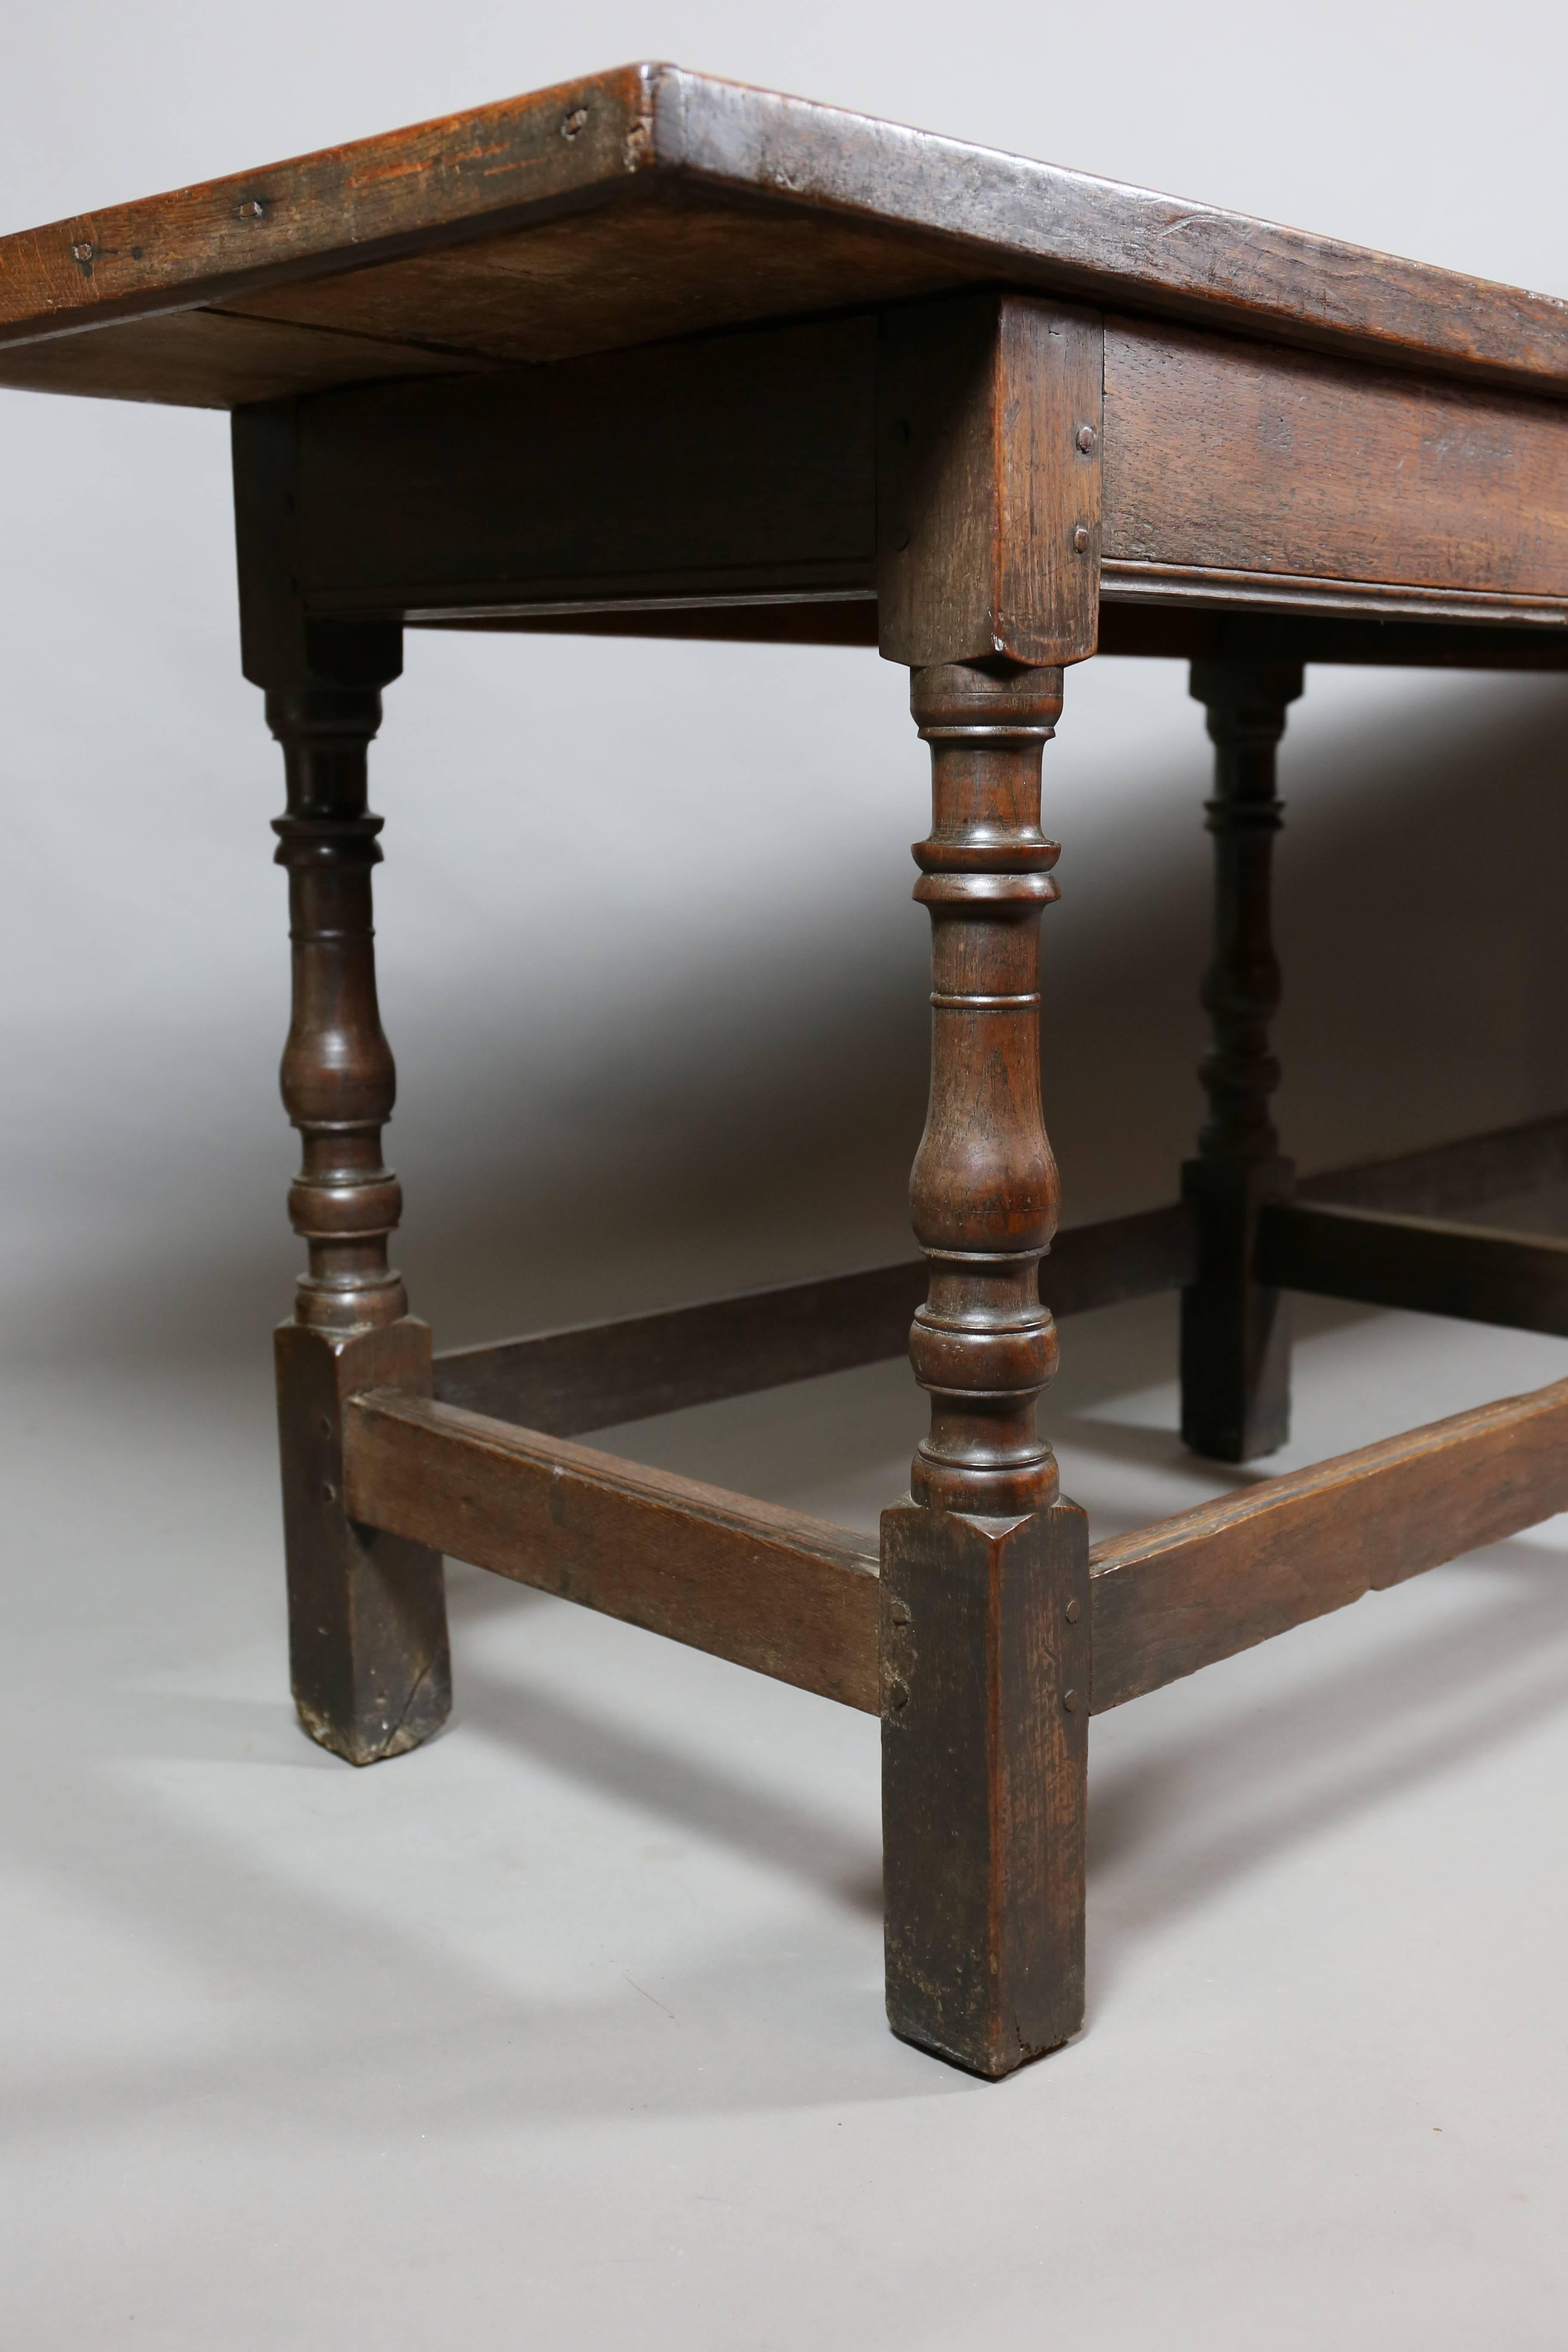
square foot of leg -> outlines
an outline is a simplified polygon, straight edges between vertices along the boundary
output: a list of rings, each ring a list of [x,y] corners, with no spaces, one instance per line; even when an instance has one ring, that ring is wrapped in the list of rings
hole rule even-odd
[[[903,1504],[883,1515],[881,1574],[882,1735],[888,2016],[896,2035],[993,2081],[1063,2043],[1082,2026],[1084,1997],[1084,1858],[1090,1651],[1087,1520],[1079,1507],[1064,1500],[1018,1520],[975,1519]]]
[[[310,1738],[358,1767],[386,1759],[416,1747],[440,1728],[451,1708],[451,1678],[441,1558],[424,1547],[352,1521],[343,1505],[342,1406],[355,1391],[385,1385],[427,1395],[431,1383],[429,1334],[424,1325],[405,1318],[380,1329],[344,1337],[286,1324],[276,1336],[288,1580],[291,1683],[300,1724]]]

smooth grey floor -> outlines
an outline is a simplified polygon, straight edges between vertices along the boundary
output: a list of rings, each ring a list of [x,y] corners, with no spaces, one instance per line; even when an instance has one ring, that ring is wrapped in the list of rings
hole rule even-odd
[[[877,1727],[863,1717],[459,1567],[450,1576],[458,1696],[450,1730],[424,1752],[357,1774],[305,1742],[288,1706],[266,1370],[233,1377],[114,1379],[17,1391],[3,1415],[14,1574],[6,1592],[0,2342],[26,2352],[100,2347],[1172,2347],[1560,2348],[1567,2332],[1568,1521],[1555,1523],[1095,1721],[1089,2029],[1076,2044],[999,2088],[967,2080],[892,2041],[880,2015]],[[918,1413],[898,1365],[620,1433],[626,1449],[865,1525],[899,1485]],[[1304,1311],[1294,1464],[1568,1371],[1568,1346],[1432,1320]],[[1053,1408],[1068,1483],[1104,1530],[1177,1508],[1229,1482],[1183,1457],[1173,1437],[1172,1301],[1075,1319]]]

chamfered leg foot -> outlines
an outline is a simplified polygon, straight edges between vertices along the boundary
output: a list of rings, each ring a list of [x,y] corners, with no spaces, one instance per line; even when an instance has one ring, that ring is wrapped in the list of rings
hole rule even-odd
[[[381,1133],[394,1106],[395,1069],[377,1012],[372,920],[372,878],[381,820],[366,811],[366,748],[380,720],[380,689],[362,680],[307,684],[268,698],[268,720],[285,749],[289,813],[278,822],[279,858],[289,876],[294,1009],[280,1076],[285,1106],[302,1139],[302,1165],[289,1193],[290,1222],[308,1244],[309,1266],[299,1281],[295,1316],[276,1336],[292,1685],[301,1724],[313,1739],[360,1766],[414,1748],[441,1727],[451,1706],[451,1681],[441,1558],[423,1546],[354,1524],[343,1507],[342,1406],[354,1391],[382,1386],[430,1394],[431,1343],[426,1327],[409,1318],[404,1282],[388,1263],[388,1241],[401,1213],[401,1188],[382,1161]]]
[[[1039,830],[1041,755],[1061,706],[1061,670],[993,663],[917,669],[910,703],[932,758],[933,827],[914,853],[922,876],[915,892],[933,920],[931,1108],[911,1177],[913,1227],[930,1262],[930,1292],[910,1329],[910,1361],[931,1401],[931,1426],[912,1462],[910,1498],[882,1519],[881,1642],[888,2017],[900,2037],[994,2080],[1066,2041],[1081,2025],[1084,1996],[1084,1851],[1089,1690],[1088,1533],[1083,1512],[1059,1496],[1056,1459],[1037,1428],[1037,1402],[1057,1366],[1057,1333],[1039,1295],[1039,1263],[1056,1227],[1059,1188],[1040,1106],[1038,919],[1056,892],[1057,845]]]
[[[353,1523],[344,1508],[342,1437],[343,1402],[358,1391],[383,1386],[428,1395],[431,1383],[431,1342],[426,1326],[407,1318],[363,1334],[339,1335],[285,1323],[275,1335],[286,1548],[292,1692],[301,1726],[315,1741],[358,1767],[384,1760],[418,1746],[440,1728],[450,1711],[452,1690],[441,1559],[421,1545]]]
[[[1058,2046],[1080,2029],[1084,2010],[1084,1881],[1089,1650],[1087,1517],[1078,1507],[1060,1498],[1048,1509],[1012,1520],[973,1518],[907,1505],[884,1514],[882,1555],[883,1756],[887,2004],[890,2026],[900,2037],[993,2081]]]

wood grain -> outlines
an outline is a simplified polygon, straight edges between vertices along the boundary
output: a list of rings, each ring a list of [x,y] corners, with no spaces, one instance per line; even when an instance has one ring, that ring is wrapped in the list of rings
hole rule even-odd
[[[1099,331],[1090,320],[1031,300],[969,296],[890,313],[752,330],[530,369],[355,387],[244,410],[236,440],[287,410],[292,444],[289,572],[312,614],[563,625],[700,634],[706,607],[712,633],[879,644],[900,661],[966,647],[965,658],[1043,651],[1075,660],[1096,646],[1279,665],[1304,658],[1515,659],[1524,624],[1559,643],[1523,660],[1568,663],[1568,588],[1559,601],[1433,585],[1399,591],[1451,616],[1423,631],[1373,583],[1338,582],[1334,596],[1373,599],[1363,623],[1311,606],[1321,587],[1282,570],[1271,583],[1285,611],[1305,597],[1309,610],[1285,626],[1217,610],[1268,577],[1215,569],[1181,573],[1192,616],[1178,637],[1169,614],[1098,606],[1095,548],[1100,523]],[[1309,451],[1300,472],[1263,440],[1206,448],[1196,484],[1181,485],[1195,426],[1181,384],[1145,386],[1133,467],[1180,534],[1232,529],[1232,493],[1258,563],[1274,560],[1274,526],[1304,531],[1343,507],[1363,536],[1359,554],[1382,565],[1404,551],[1414,573],[1431,573],[1433,513],[1458,567],[1485,577],[1494,540],[1552,551],[1551,500],[1521,520],[1507,503],[1520,485],[1485,446],[1457,443],[1426,468],[1405,467],[1377,538],[1357,520],[1367,501],[1346,450],[1364,386],[1394,386],[1399,414],[1459,395],[1363,372],[1327,420],[1341,438]],[[1203,347],[1205,369],[1242,350],[1247,371],[1323,373],[1321,362],[1252,347]],[[1107,421],[1110,534],[1123,528],[1127,446]],[[1568,454],[1568,414],[1540,402],[1511,404]],[[788,621],[771,628],[746,615],[781,603]],[[1568,491],[1557,493],[1563,562],[1568,566]]]
[[[297,1284],[297,1320],[322,1329],[356,1330],[397,1320],[408,1312],[405,1287],[388,1262],[388,1244],[401,1217],[402,1195],[395,1175],[383,1163],[382,1135],[395,1099],[395,1068],[379,1015],[374,945],[373,884],[383,820],[367,809],[367,749],[381,723],[380,687],[320,682],[268,694],[268,719],[284,751],[289,810],[276,822],[276,862],[288,871],[293,1004],[279,1074],[284,1106],[301,1140],[301,1165],[289,1193],[290,1223],[308,1245],[309,1266]]]
[[[740,601],[680,596],[606,605],[596,602],[513,610],[504,614],[422,614],[409,625],[425,629],[731,642],[874,647],[877,640],[877,607],[874,589],[822,596],[796,596],[775,602],[764,595]]]
[[[1102,335],[1099,317],[1016,296],[984,296],[907,308],[883,317],[879,346],[878,564],[880,649],[886,658],[914,667],[1004,657],[1033,666],[1060,666],[1085,658],[1096,645],[1100,491],[1100,440]]]
[[[196,309],[119,325],[111,334],[89,332],[0,349],[0,383],[10,388],[219,410],[368,381],[463,373],[475,363],[464,358],[342,331],[324,331]]]
[[[870,590],[875,558],[875,321],[857,318],[723,336],[496,375],[384,386],[299,403],[295,577],[315,612],[489,610],[593,595],[604,600]]]
[[[1041,759],[1061,709],[1063,670],[1002,658],[914,667],[910,704],[931,762],[931,830],[913,851],[932,932],[931,1097],[909,1188],[913,1229],[930,1265],[930,1288],[910,1328],[910,1361],[930,1402],[930,1426],[911,1463],[910,1498],[882,1517],[883,1783],[887,1998],[889,2023],[903,2037],[993,2080],[1058,2045],[1082,2023],[1086,1708],[1078,1657],[1087,1658],[1087,1521],[1060,1497],[1058,1467],[1037,1412],[1058,1360],[1054,1319],[1040,1297],[1039,1267],[1057,1227],[1060,1187],[1040,1099],[1039,918],[1057,895],[1058,845],[1041,833]],[[985,335],[979,440],[966,403],[937,415],[929,472],[947,491],[955,480],[979,481],[979,548],[916,525],[900,613],[914,645],[975,611],[964,581],[998,636],[1009,531],[1022,514],[1058,511],[1073,460],[1069,403],[1054,396],[1037,409],[1014,380],[1006,302]],[[1047,577],[1033,619],[1048,633],[1071,625],[1073,604]],[[1021,331],[1037,373],[1048,321],[1032,315]],[[1067,329],[1066,374],[1080,342],[1076,321]]]
[[[1451,667],[1531,673],[1568,669],[1568,610],[1510,602],[1512,625],[1425,615],[1414,620],[1375,609],[1300,614],[1281,596],[1279,609],[1227,611],[1221,594],[1206,602],[1123,597],[1119,571],[1101,565],[1099,653],[1126,657],[1190,660],[1237,657],[1387,667]],[[425,627],[685,639],[872,646],[877,643],[878,611],[873,590],[832,598],[712,603],[685,598],[610,606],[595,602],[481,616],[445,614],[420,616],[414,625]]]
[[[1273,1202],[1265,1207],[1258,1224],[1258,1269],[1261,1280],[1307,1293],[1568,1337],[1568,1240],[1477,1227],[1430,1218],[1323,1202]]]
[[[1209,326],[1426,365],[1476,378],[1530,383],[1560,397],[1568,390],[1568,304],[1178,197],[1167,196],[798,100],[666,68],[655,89],[655,121],[660,153],[707,181],[772,190],[858,218],[889,218],[936,231],[973,250],[987,272],[1107,307],[1150,310]]]
[[[1040,1297],[1038,1269],[1057,1227],[1061,1188],[1040,1101],[1039,919],[1059,894],[1053,875],[1060,847],[1041,832],[1041,761],[1061,708],[1063,672],[1000,663],[918,668],[911,677],[910,707],[931,759],[931,827],[912,851],[921,874],[913,893],[931,918],[931,1072],[927,1118],[910,1178],[910,1222],[930,1265],[930,1290],[910,1329],[910,1363],[931,1402],[931,1428],[915,1451],[910,1488],[915,1503],[943,1511],[1006,1517],[1049,1507],[1058,1490],[1055,1456],[1037,1426],[1037,1402],[1054,1375],[1059,1352],[1052,1318]]]
[[[1568,669],[1568,609],[1512,605],[1512,624],[1427,614],[1414,619],[1373,608],[1321,613],[1279,607],[1225,610],[1222,595],[1211,601],[1125,599],[1117,568],[1102,564],[1100,652],[1127,656],[1185,660],[1233,658],[1312,663],[1535,672]]]
[[[429,248],[372,268],[245,295],[223,307],[235,314],[384,339],[406,335],[416,320],[421,343],[491,362],[535,364],[752,321],[866,307],[868,289],[881,300],[908,299],[968,281],[973,267],[928,237],[896,235],[820,211],[731,198],[669,180],[643,178],[633,198],[537,221],[523,228]]]
[[[1568,606],[1560,593],[1539,594],[1428,583],[1408,578],[1352,577],[1189,562],[1119,559],[1101,565],[1101,597],[1124,605],[1180,607],[1195,616],[1207,613],[1233,619],[1282,619],[1291,629],[1290,643],[1280,650],[1291,659],[1370,659],[1371,652],[1354,650],[1358,627],[1361,642],[1430,646],[1440,661],[1443,632],[1478,648],[1478,667],[1488,664],[1487,636],[1504,631],[1568,640]],[[1310,624],[1352,624],[1342,637],[1353,649],[1343,656],[1325,650],[1336,642],[1332,631]],[[1428,625],[1419,632],[1399,627],[1411,622]]]
[[[105,206],[0,240],[0,341],[7,342],[198,304],[269,284],[360,267],[420,245],[480,233],[538,210],[582,201],[645,170],[651,152],[652,68],[634,66],[129,204]]]
[[[969,296],[810,324],[761,328],[525,369],[347,388],[294,404],[298,467],[292,573],[313,613],[503,622],[606,614],[616,626],[668,629],[668,612],[785,604],[788,638],[879,642],[890,659],[1082,657],[1100,641],[1100,332],[1091,317],[1024,298]],[[1121,322],[1120,347],[1142,354],[1142,374],[1114,376],[1103,421],[1106,550],[1145,553],[1105,575],[1119,594],[1136,571],[1149,591],[1193,608],[1186,643],[1201,656],[1279,663],[1352,655],[1487,660],[1489,634],[1531,628],[1559,641],[1545,659],[1568,661],[1568,411],[1240,345],[1135,334]],[[1293,625],[1284,636],[1236,625],[1264,589]],[[1112,650],[1140,642],[1110,606],[1103,642]],[[813,629],[813,598],[851,606]],[[1174,650],[1168,620],[1147,649]],[[1238,607],[1222,641],[1204,636]]]
[[[1078,1507],[1062,1501],[1020,1520],[978,1520],[906,1505],[885,1513],[882,1525],[882,1761],[888,2018],[897,2034],[993,2080],[1065,2042],[1083,2023],[1084,1890],[1089,1620],[1086,1522]]]
[[[355,1395],[344,1409],[346,1504],[354,1523],[382,1528],[873,1713],[879,1712],[876,1556],[868,1538],[394,1391]],[[1089,1549],[1093,1712],[1107,1709],[1568,1508],[1568,1381],[1472,1411],[1237,1493]]]
[[[448,1714],[452,1686],[439,1555],[395,1533],[372,1535],[352,1519],[344,1500],[344,1403],[354,1389],[376,1384],[428,1395],[432,1381],[430,1332],[407,1316],[405,1285],[388,1262],[388,1243],[401,1213],[401,1188],[382,1161],[381,1135],[395,1098],[395,1068],[377,1008],[371,895],[381,820],[366,812],[367,751],[381,718],[380,683],[397,673],[396,642],[359,640],[350,674],[269,693],[268,717],[284,750],[289,813],[277,822],[278,861],[288,871],[292,974],[291,1019],[279,1072],[284,1105],[301,1139],[301,1166],[289,1194],[290,1222],[308,1247],[309,1269],[298,1280],[294,1319],[275,1336],[292,1685],[301,1726],[318,1742],[360,1766],[405,1751],[435,1733]]]
[[[1394,583],[1568,602],[1568,414],[1561,405],[1346,365],[1322,357],[1173,331],[1147,323],[1110,318],[1105,328],[1104,552],[1108,560],[1340,582]]]
[[[408,1751],[439,1730],[451,1707],[451,1674],[441,1558],[417,1540],[370,1528],[353,1519],[344,1499],[345,1411],[355,1390],[378,1383],[427,1394],[431,1378],[430,1336],[426,1326],[407,1318],[358,1333],[331,1332],[291,1321],[278,1328],[275,1341],[291,1687],[300,1722],[311,1739],[360,1767]]]
[[[356,1396],[345,1414],[345,1496],[353,1518],[866,1711],[877,1713],[877,1550],[871,1540],[829,1524],[452,1407],[384,1391]]]
[[[927,1288],[927,1263],[921,1258],[847,1276],[765,1288],[704,1302],[447,1352],[438,1360],[436,1393],[443,1401],[555,1435],[571,1435],[902,1355],[907,1346],[910,1322]]]
[[[1094,1712],[1101,1712],[1483,1545],[1495,1543],[1568,1507],[1568,1381],[1485,1406],[1248,1488],[1091,1549]]]
[[[437,275],[397,269],[405,257],[488,241],[465,298],[512,355],[584,348],[574,336],[641,338],[714,323],[712,301],[735,323],[799,305],[808,278],[815,303],[870,306],[942,281],[1011,282],[1057,296],[1479,379],[1568,392],[1568,308],[1546,298],[1393,258],[1337,241],[668,66],[640,63],[359,142],[17,233],[0,241],[0,343],[21,343],[219,302],[288,313],[325,328],[372,321],[378,339],[417,347],[462,331]],[[509,250],[508,237],[602,205],[617,216],[598,231],[549,236],[536,265]],[[714,219],[671,238],[667,194]],[[127,383],[147,384],[146,346],[128,358]],[[104,357],[93,388],[110,391],[115,362]]]

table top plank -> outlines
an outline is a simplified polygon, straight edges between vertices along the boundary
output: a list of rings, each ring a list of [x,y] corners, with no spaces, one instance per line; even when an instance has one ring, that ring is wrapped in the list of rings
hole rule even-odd
[[[621,200],[489,236],[426,249],[353,273],[255,291],[220,306],[226,313],[334,329],[396,341],[414,320],[425,345],[472,359],[511,363],[546,362],[734,325],[852,309],[947,290],[974,281],[973,265],[930,236],[899,235],[829,213],[737,202],[731,196],[656,178]]]
[[[1568,303],[868,118],[646,62],[420,126],[0,238],[0,383],[223,406],[320,385],[568,355],[746,321],[878,303],[972,282],[1038,286],[1081,300],[1563,398],[1568,395]]]
[[[0,383],[13,388],[224,410],[247,404],[383,380],[455,372],[467,364],[462,358],[352,332],[331,332],[277,320],[200,309],[119,322],[111,331],[83,332],[18,345],[0,352]]]

